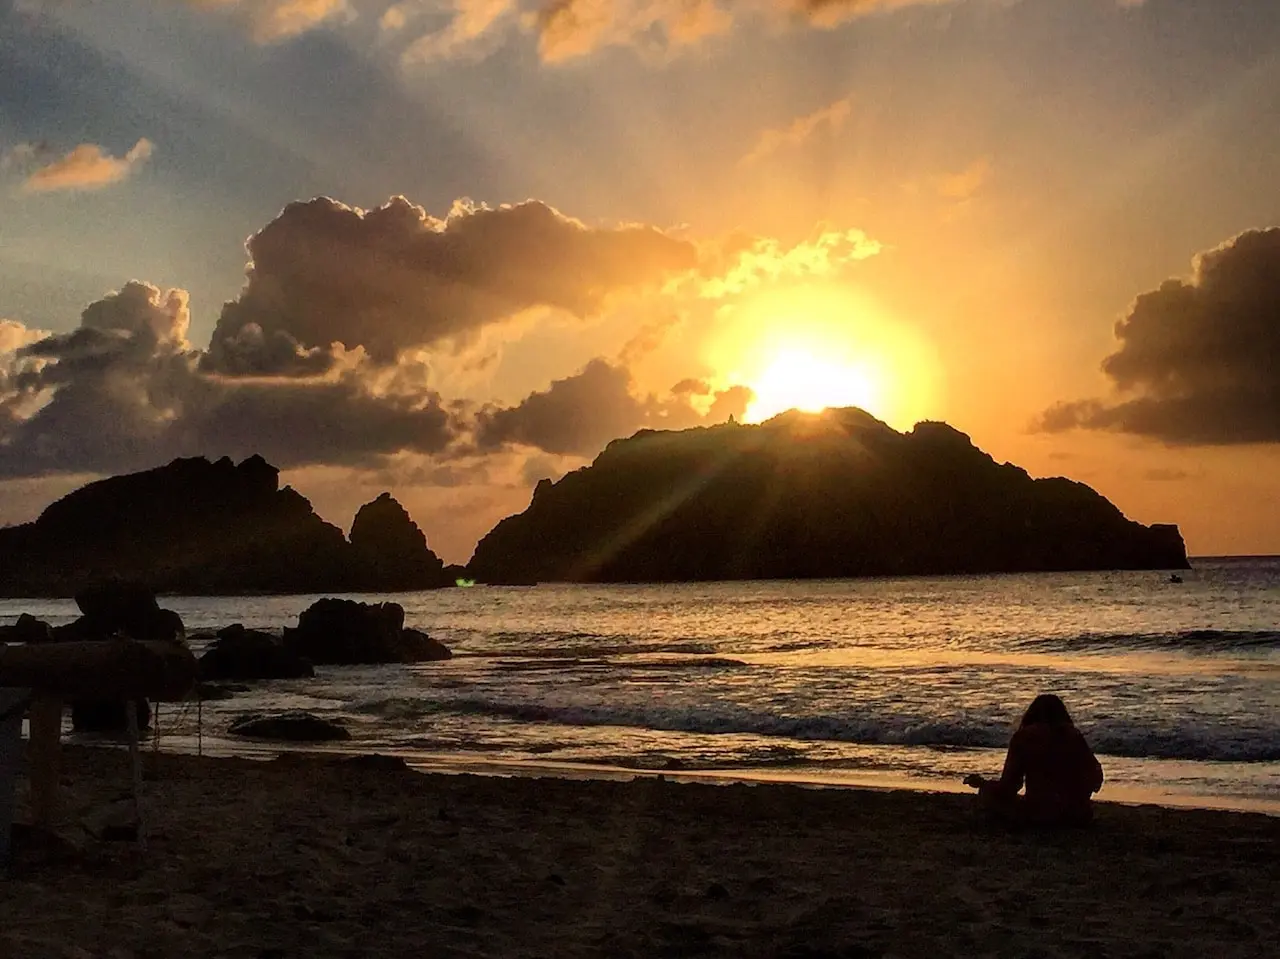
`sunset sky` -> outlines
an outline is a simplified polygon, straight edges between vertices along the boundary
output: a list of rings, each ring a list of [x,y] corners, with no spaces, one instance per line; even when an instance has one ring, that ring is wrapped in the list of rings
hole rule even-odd
[[[446,560],[461,562],[495,520],[526,507],[533,483],[588,463],[609,439],[639,430],[760,419],[792,406],[859,405],[901,430],[922,419],[946,419],[999,460],[1087,482],[1140,522],[1178,522],[1193,554],[1280,552],[1280,4],[1267,0],[235,0],[0,0],[0,523],[27,521],[52,499],[96,476],[155,466],[181,455],[265,454],[328,520],[347,528],[357,505],[390,488]]]

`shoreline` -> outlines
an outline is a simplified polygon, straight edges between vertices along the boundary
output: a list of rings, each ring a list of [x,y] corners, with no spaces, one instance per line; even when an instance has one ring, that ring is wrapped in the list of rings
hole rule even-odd
[[[425,775],[467,775],[509,778],[620,781],[652,779],[683,783],[730,786],[739,784],[793,786],[808,789],[902,791],[916,793],[973,796],[975,791],[956,779],[942,777],[930,778],[862,769],[808,770],[803,766],[780,768],[769,767],[649,769],[616,765],[548,760],[503,760],[486,756],[383,749],[359,744],[331,745],[230,739],[225,737],[205,737],[203,748],[204,758],[272,761],[283,755],[337,759],[350,759],[375,755],[403,760],[412,771]],[[1155,788],[1108,783],[1094,799],[1095,804],[1254,814],[1280,818],[1280,796],[1266,799],[1173,793]],[[188,735],[166,735],[160,752],[195,757],[197,752],[196,738]],[[71,748],[123,749],[123,743],[106,739],[98,741],[82,736],[67,744]],[[151,752],[151,745],[144,742],[144,750]]]
[[[1263,957],[1280,937],[1280,876],[1273,868],[1280,821],[1262,815],[1102,804],[1090,829],[1055,834],[1011,833],[984,824],[964,796],[895,790],[806,788],[787,784],[706,786],[647,777],[624,781],[460,775],[419,775],[393,762],[295,756],[265,762],[150,753],[145,757],[147,846],[90,839],[74,824],[129,789],[128,757],[110,750],[67,745],[63,766],[66,847],[55,853],[19,846],[10,879],[0,883],[0,954],[36,959],[194,956],[260,957],[581,956],[964,956]]]

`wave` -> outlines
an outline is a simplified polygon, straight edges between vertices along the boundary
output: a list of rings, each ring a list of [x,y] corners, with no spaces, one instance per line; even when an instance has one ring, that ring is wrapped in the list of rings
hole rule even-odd
[[[355,705],[355,711],[401,721],[449,715],[485,717],[513,722],[594,727],[625,727],[666,732],[708,735],[746,735],[803,741],[948,749],[1004,748],[1011,733],[1006,723],[986,720],[852,714],[788,716],[723,705],[691,707],[583,704],[569,705],[500,701],[469,697],[439,699],[393,698]],[[1083,729],[1097,753],[1119,757],[1232,762],[1280,762],[1280,729],[1239,729],[1208,724],[1158,728],[1106,723]]]
[[[538,657],[527,659],[523,657],[492,657],[495,661],[489,668],[496,673],[552,672],[557,673],[571,669],[585,669],[611,671],[617,668],[617,664],[606,658],[586,656],[554,659]],[[743,661],[729,658],[708,656],[688,659],[662,659],[626,663],[625,668],[628,672],[658,672],[663,673],[682,670],[709,671],[749,669],[749,665]]]
[[[558,634],[554,636],[531,637],[519,634],[520,644],[502,648],[455,653],[455,658],[478,659],[563,659],[594,658],[625,655],[630,656],[645,654],[667,654],[701,656],[716,653],[717,644],[705,642],[671,641],[648,642],[640,639],[621,641],[616,637],[605,637],[595,634]],[[581,645],[565,645],[545,646],[529,645],[538,640],[554,640],[561,643],[575,637],[595,641]],[[493,634],[486,637],[491,641],[499,640],[510,643],[512,634]]]
[[[1041,649],[1050,646],[1076,651],[1118,648],[1143,651],[1172,649],[1177,651],[1210,653],[1260,651],[1280,649],[1280,630],[1241,630],[1193,629],[1180,631],[1152,633],[1083,633],[1065,637],[1035,637],[1014,641],[1018,647]]]

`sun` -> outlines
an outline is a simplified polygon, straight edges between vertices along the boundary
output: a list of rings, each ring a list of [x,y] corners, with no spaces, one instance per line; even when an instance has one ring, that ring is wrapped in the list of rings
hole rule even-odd
[[[817,413],[825,408],[855,406],[873,412],[882,406],[876,372],[870,368],[818,356],[803,347],[781,349],[751,384],[754,397],[747,409],[746,418],[749,422],[759,422],[790,409]]]
[[[915,329],[891,320],[867,297],[842,286],[823,284],[769,291],[723,314],[718,335],[708,341],[706,358],[725,385],[744,384],[755,393],[744,418],[757,423],[791,409],[812,412],[834,407],[857,406],[898,429],[908,429],[919,420],[937,416],[940,370],[933,348]]]

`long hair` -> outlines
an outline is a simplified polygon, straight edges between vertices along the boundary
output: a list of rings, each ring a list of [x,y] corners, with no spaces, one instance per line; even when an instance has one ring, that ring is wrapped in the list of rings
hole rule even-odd
[[[1070,726],[1074,724],[1063,701],[1059,696],[1052,694],[1041,694],[1036,697],[1023,715],[1020,726],[1025,727],[1032,724],[1045,724],[1059,726],[1063,725]]]

